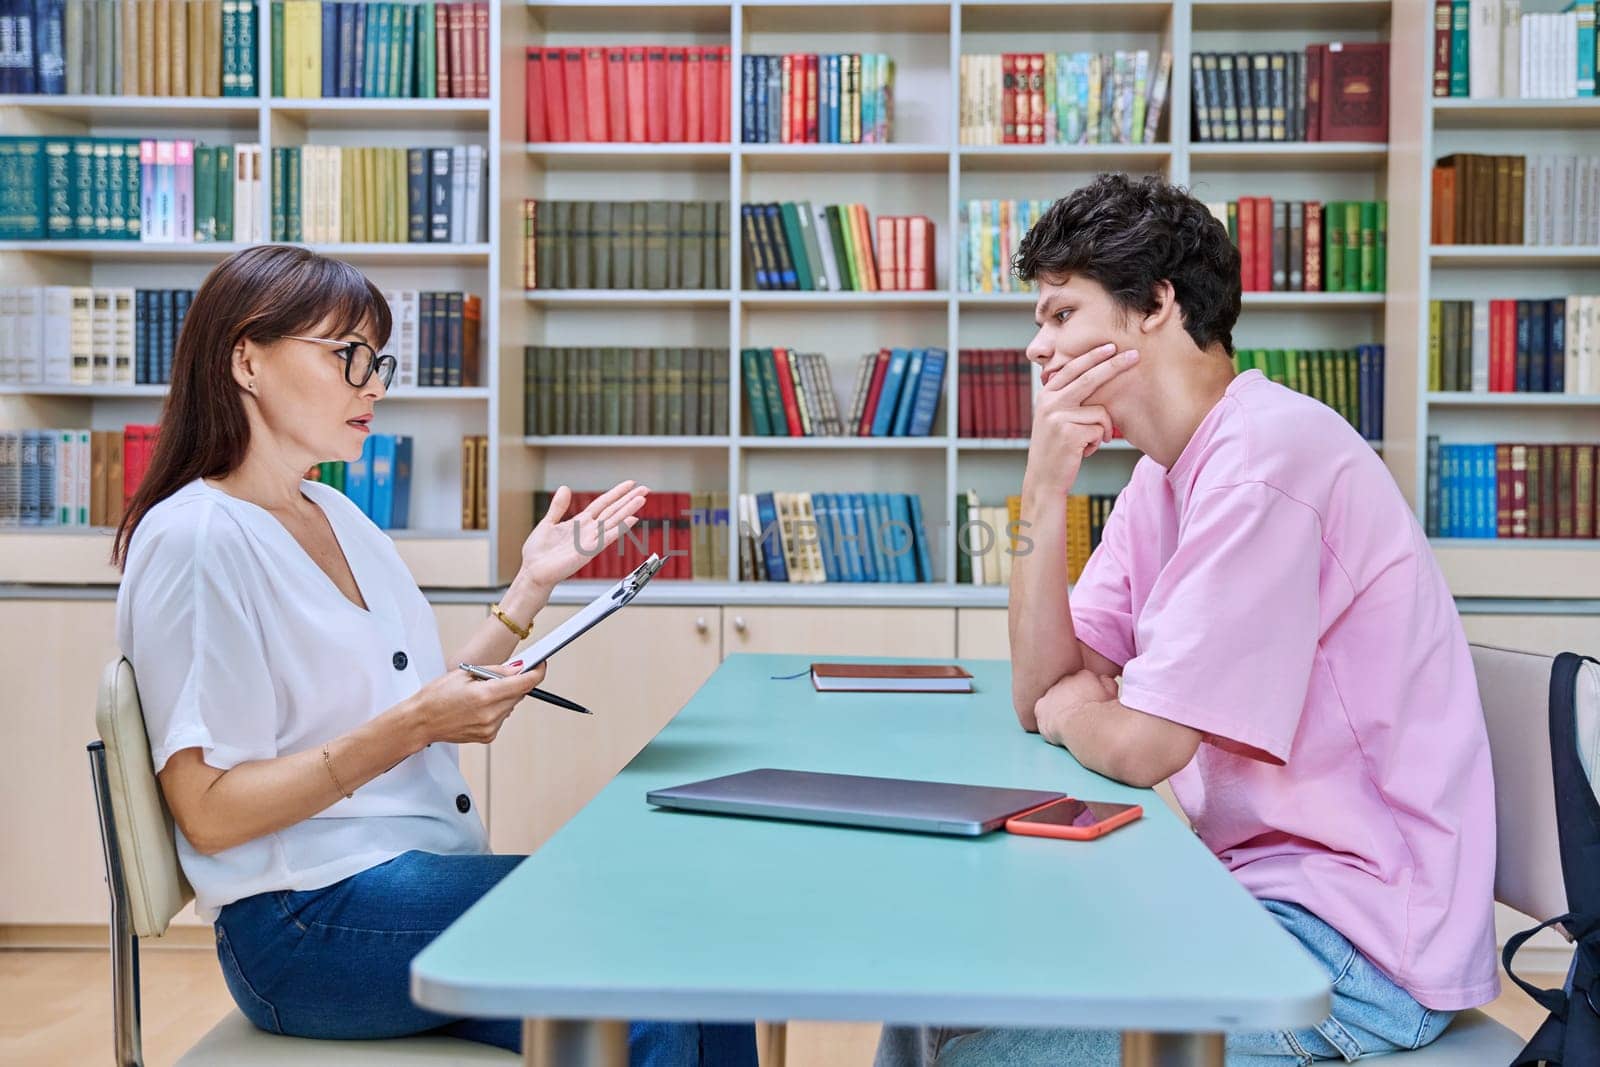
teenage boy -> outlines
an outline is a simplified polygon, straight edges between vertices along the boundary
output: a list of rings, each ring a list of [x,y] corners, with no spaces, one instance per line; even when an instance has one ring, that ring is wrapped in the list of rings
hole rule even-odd
[[[1240,310],[1240,256],[1204,204],[1160,179],[1105,175],[1052,205],[1021,243],[1013,270],[1038,286],[1037,333],[1026,352],[1042,378],[1023,483],[1022,521],[1038,550],[1014,559],[1008,615],[1017,719],[1094,771],[1142,787],[1169,780],[1179,804],[1210,850],[1330,972],[1332,1014],[1312,1029],[1228,1034],[1228,1064],[1290,1065],[1420,1047],[1436,1039],[1456,1013],[1498,995],[1493,929],[1494,807],[1486,731],[1464,630],[1422,530],[1374,450],[1333,410],[1251,371],[1235,376],[1231,332]],[[1119,1036],[1103,1032],[889,1028],[878,1064],[1118,1064]],[[1069,601],[1065,563],[1065,502],[1085,458],[1110,439],[1114,424],[1142,454]]]

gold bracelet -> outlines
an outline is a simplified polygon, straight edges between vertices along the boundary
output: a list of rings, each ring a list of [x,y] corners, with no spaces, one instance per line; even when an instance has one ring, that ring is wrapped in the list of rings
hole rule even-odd
[[[496,617],[520,640],[526,640],[531,632],[531,626],[520,626],[508,617],[501,609],[499,603],[491,604],[491,612]]]
[[[322,754],[324,762],[329,774],[339,793],[347,799],[353,798],[353,794],[346,791],[339,779],[333,767],[327,745],[322,746]]]

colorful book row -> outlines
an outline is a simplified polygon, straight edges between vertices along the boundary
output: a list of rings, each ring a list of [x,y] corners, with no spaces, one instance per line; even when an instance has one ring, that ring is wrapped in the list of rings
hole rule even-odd
[[[254,0],[9,0],[0,6],[0,94],[167,96],[176,97],[256,97],[256,5]]]
[[[1461,153],[1441,158],[1432,171],[1431,237],[1434,244],[1504,244],[1534,246],[1600,245],[1600,155],[1495,156]]]
[[[126,506],[145,475],[154,448],[156,426],[129,423],[120,430],[98,431],[79,429],[0,430],[0,528],[46,526],[103,527],[120,525]]]
[[[272,35],[272,96],[284,98],[487,98],[489,78],[489,12],[487,3],[383,2],[273,0],[271,7]]]
[[[1317,399],[1337,412],[1368,441],[1378,443],[1383,440],[1383,411],[1385,352],[1383,344],[1363,344],[1350,349],[1236,349],[1235,366],[1240,373],[1253,369],[1259,370],[1272,381]]]
[[[35,385],[135,385],[164,384],[169,382],[173,351],[194,291],[66,286],[0,287],[0,384]]]
[[[956,494],[956,581],[960,584],[987,585],[1008,585],[1015,556],[1033,551],[1036,546],[1021,523],[1021,496],[1009,495],[1003,505],[982,504],[976,490]],[[1115,496],[1107,494],[1071,494],[1066,499],[1066,545],[1069,584],[1078,582],[1091,554],[1099,545],[1103,529],[1115,502]]]
[[[525,289],[726,289],[728,285],[728,203],[703,201],[599,201],[525,200],[523,207],[523,281]]]
[[[745,143],[887,143],[893,139],[894,61],[885,54],[820,54],[794,53],[778,55],[746,55],[742,57],[742,136]]]
[[[1241,286],[1243,291],[1384,292],[1387,284],[1387,239],[1388,209],[1386,201],[1287,202],[1266,197],[1246,197],[1234,202],[1208,204],[1212,214],[1224,223],[1241,256]]]
[[[271,233],[274,241],[471,244],[487,241],[488,220],[486,154],[481,144],[446,147],[398,148],[306,145],[273,149]]]
[[[530,436],[648,435],[675,436],[723,435],[728,432],[728,361],[726,348],[596,348],[528,346],[524,350],[524,433]]]
[[[469,293],[404,290],[387,290],[383,294],[391,309],[391,332],[383,353],[396,357],[395,387],[469,387],[483,385],[481,369],[482,299]]]
[[[1452,538],[1517,539],[1592,539],[1600,534],[1596,485],[1597,446],[1590,443],[1533,444],[1442,444],[1436,435],[1427,439],[1426,528],[1429,536]]]
[[[1595,0],[1570,0],[1560,12],[1523,13],[1524,0],[1434,0],[1433,96],[1484,99],[1569,99],[1596,95],[1597,49]]]
[[[927,216],[880,216],[874,221],[863,204],[814,206],[808,201],[741,205],[745,251],[745,288],[763,290],[843,291],[928,290],[935,288],[935,225]]]
[[[1171,73],[1172,53],[1163,51],[1154,66],[1149,50],[1111,52],[964,54],[960,57],[959,135],[961,144],[1149,144],[1157,141]]]
[[[728,142],[730,130],[729,87],[730,45],[590,45],[582,46],[527,48],[525,56],[525,135],[528,142],[626,142],[637,143]]]
[[[913,494],[760,492],[739,495],[740,575],[746,581],[805,583],[842,582],[918,583],[934,581],[931,554],[920,498]]]
[[[971,199],[960,202],[956,276],[960,292],[1032,292],[1034,287],[1017,279],[1010,269],[1012,257],[1022,239],[1054,201],[1047,199],[1017,200]]]
[[[1600,394],[1600,297],[1573,295],[1562,298],[1522,300],[1437,300],[1429,302],[1429,352],[1428,375],[1430,391],[1501,393]]]

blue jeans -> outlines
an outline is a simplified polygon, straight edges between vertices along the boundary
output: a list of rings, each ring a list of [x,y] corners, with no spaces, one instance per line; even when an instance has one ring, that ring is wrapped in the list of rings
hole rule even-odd
[[[521,1052],[521,1024],[519,1020],[457,1019],[417,1007],[409,996],[409,965],[414,956],[525,858],[511,855],[442,855],[412,851],[320,890],[266,892],[225,905],[215,925],[218,956],[227,986],[240,1011],[257,1027],[269,1032],[324,1039],[387,1038],[434,1031]],[[634,1023],[630,1027],[630,1064],[634,1067],[757,1067],[753,1024]]]
[[[1332,980],[1332,1013],[1315,1027],[1293,1030],[1229,1033],[1226,1038],[1227,1067],[1300,1067],[1318,1060],[1353,1060],[1370,1055],[1419,1048],[1438,1038],[1454,1015],[1424,1008],[1366,959],[1339,932],[1306,909],[1270,899],[1261,903],[1327,970]],[[972,1067],[1003,1063],[1010,1067],[1072,1065],[1076,1067],[1117,1067],[1121,1062],[1120,1032],[1021,1028],[976,1030],[933,1027],[885,1027],[874,1067]]]

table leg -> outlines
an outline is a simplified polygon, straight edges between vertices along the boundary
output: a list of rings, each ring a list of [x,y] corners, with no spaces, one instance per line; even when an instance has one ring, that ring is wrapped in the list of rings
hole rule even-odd
[[[1225,1042],[1223,1034],[1195,1033],[1157,1033],[1130,1031],[1122,1034],[1122,1067],[1223,1067]]]
[[[523,1020],[523,1061],[526,1067],[628,1067],[628,1023],[614,1021],[533,1019]]]

